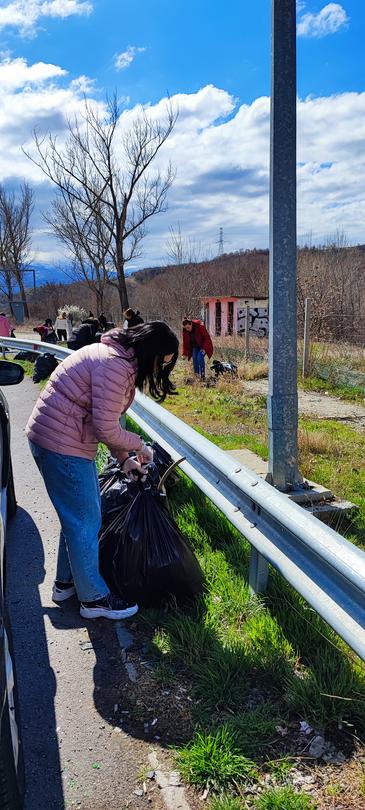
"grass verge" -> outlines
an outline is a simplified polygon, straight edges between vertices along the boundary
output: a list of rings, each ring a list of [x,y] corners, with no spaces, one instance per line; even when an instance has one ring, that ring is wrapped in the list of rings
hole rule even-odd
[[[173,610],[168,613],[145,611],[139,619],[140,626],[149,634],[159,674],[157,680],[164,686],[178,678],[181,666],[192,689],[192,733],[178,751],[179,766],[192,784],[226,792],[210,806],[233,808],[249,807],[306,810],[314,806],[310,797],[289,789],[291,767],[308,742],[300,736],[299,720],[305,720],[351,755],[356,746],[355,736],[365,738],[365,674],[363,665],[338,637],[279,575],[272,571],[268,593],[264,599],[251,596],[248,587],[248,544],[188,479],[181,475],[180,485],[171,493],[171,506],[180,529],[195,550],[205,575],[206,591],[199,603],[185,611]],[[257,397],[248,398],[232,383],[212,389],[198,386],[182,386],[180,396],[168,402],[169,408],[221,447],[246,445],[267,452],[265,401]],[[363,542],[365,503],[363,495],[365,436],[348,426],[331,422],[303,419],[301,423],[301,465],[308,477],[331,486],[337,492],[358,502],[360,515],[349,531],[357,542]],[[238,786],[261,778],[270,773],[275,784],[260,795],[261,804],[244,803],[234,794]],[[341,738],[339,727],[350,733]]]

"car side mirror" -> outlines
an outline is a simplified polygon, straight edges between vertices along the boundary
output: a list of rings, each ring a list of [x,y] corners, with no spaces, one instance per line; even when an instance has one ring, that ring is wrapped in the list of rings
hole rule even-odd
[[[2,360],[0,362],[0,387],[3,386],[14,385],[18,384],[23,380],[24,376],[24,370],[22,366],[16,363],[10,361]]]

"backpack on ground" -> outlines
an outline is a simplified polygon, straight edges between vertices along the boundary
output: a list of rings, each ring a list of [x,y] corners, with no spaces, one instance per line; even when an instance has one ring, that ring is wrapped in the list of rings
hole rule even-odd
[[[35,364],[33,376],[33,382],[38,383],[42,380],[47,379],[58,366],[58,362],[54,356],[54,355],[48,353],[38,356]]]

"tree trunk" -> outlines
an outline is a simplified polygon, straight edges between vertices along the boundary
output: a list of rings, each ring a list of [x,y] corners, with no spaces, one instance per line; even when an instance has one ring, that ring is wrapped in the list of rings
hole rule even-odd
[[[96,302],[96,307],[97,317],[99,317],[103,311],[104,291],[99,288],[100,289],[95,288],[94,290]]]
[[[118,286],[118,291],[119,297],[122,313],[129,307],[128,296],[125,277],[124,272],[124,263],[123,258],[121,258],[116,269],[117,270]]]
[[[23,301],[24,305],[24,313],[26,320],[30,317],[28,304],[24,285],[22,276],[20,272],[18,273],[17,274],[17,281],[19,288],[21,296],[21,300]]]

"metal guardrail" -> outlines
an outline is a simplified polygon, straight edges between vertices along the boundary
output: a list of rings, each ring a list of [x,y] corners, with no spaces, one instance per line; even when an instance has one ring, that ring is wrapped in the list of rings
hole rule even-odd
[[[129,410],[130,417],[153,439],[157,440],[171,455],[173,459],[184,456],[186,460],[181,465],[181,469],[223,513],[251,544],[250,567],[250,585],[254,592],[260,591],[260,568],[265,569],[267,561],[282,574],[285,578],[349,645],[365,661],[365,553],[246,468],[241,465],[168,411],[137,391],[133,405]],[[70,354],[70,350],[43,343],[0,338],[0,345],[42,353],[49,352],[61,360]]]

